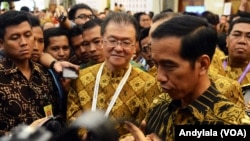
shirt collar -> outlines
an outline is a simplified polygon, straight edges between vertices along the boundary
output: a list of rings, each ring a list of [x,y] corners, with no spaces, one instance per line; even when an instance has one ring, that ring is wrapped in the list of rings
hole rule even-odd
[[[2,59],[4,60],[2,62],[4,70],[4,71],[6,75],[18,72],[19,70],[12,60],[10,58],[6,57]],[[36,63],[32,61],[29,61],[30,67],[31,65],[32,72],[40,72],[39,64]]]
[[[128,66],[122,69],[114,71],[112,72],[105,64],[103,72],[104,73],[113,78],[118,77],[123,77],[127,70],[128,70]]]
[[[214,108],[214,104],[217,100],[217,94],[219,94],[219,93],[215,87],[214,83],[212,83],[207,90],[194,101],[185,108],[180,110],[185,110],[190,112],[196,119],[202,120],[200,116],[196,114],[193,114],[194,112],[195,111],[204,115],[203,118],[204,118],[207,113],[209,109],[213,109]],[[180,108],[180,101],[178,100],[173,100],[170,105],[170,108],[174,110],[177,110],[175,109]]]

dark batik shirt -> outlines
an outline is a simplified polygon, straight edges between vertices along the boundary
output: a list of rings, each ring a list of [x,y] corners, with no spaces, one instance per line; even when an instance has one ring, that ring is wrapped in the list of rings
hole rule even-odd
[[[0,59],[0,135],[3,134],[19,124],[23,123],[28,124],[32,123],[35,120],[46,116],[43,107],[51,103],[52,103],[54,115],[58,113],[58,110],[56,106],[58,100],[57,96],[53,91],[53,82],[46,68],[44,68],[40,65],[34,62],[30,62],[31,70],[32,68],[30,80],[27,80],[25,76],[22,73],[15,65],[12,61],[7,58]]]
[[[146,118],[147,127],[146,128],[146,134],[149,134],[153,132],[160,136],[162,140],[171,141],[175,141],[175,136],[174,129],[175,125],[218,125],[241,124],[249,124],[249,118],[246,114],[244,109],[242,107],[238,107],[233,103],[227,99],[224,95],[219,93],[212,84],[204,93],[189,105],[185,108],[180,109],[180,101],[175,100],[171,101],[168,95],[166,94],[154,100],[151,108],[149,113]]]

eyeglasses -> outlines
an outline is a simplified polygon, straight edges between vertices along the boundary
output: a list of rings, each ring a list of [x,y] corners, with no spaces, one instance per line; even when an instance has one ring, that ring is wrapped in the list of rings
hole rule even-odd
[[[150,21],[150,19],[141,19],[141,22],[146,22]]]
[[[150,53],[151,51],[151,44],[146,44],[148,45],[143,46],[141,50],[141,52],[146,53]]]
[[[95,17],[96,16],[92,15],[81,14],[78,16],[74,18],[76,19],[80,18],[79,19],[87,20],[87,18],[91,20],[91,19],[95,19]]]
[[[115,47],[119,45],[124,48],[130,48],[134,46],[134,44],[129,40],[124,40],[110,39],[106,39],[108,40],[103,40],[103,42],[107,44],[107,46],[111,47]]]

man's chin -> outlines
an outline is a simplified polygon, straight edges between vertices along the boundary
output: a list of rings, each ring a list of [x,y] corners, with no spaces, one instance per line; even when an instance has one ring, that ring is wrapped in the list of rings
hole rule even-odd
[[[32,56],[31,60],[34,62],[38,62],[39,58],[33,58]]]

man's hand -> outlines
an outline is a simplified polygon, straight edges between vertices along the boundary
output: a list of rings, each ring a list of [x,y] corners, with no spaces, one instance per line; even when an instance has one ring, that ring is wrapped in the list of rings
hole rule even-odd
[[[54,15],[57,19],[62,15],[67,17],[67,12],[64,7],[59,5],[59,6],[56,7]]]
[[[79,71],[80,67],[80,66],[74,64],[67,61],[56,61],[55,58],[48,53],[42,53],[39,59],[39,63],[41,64],[47,68],[53,69],[58,73],[62,73],[62,71],[64,67],[68,67],[77,70],[75,71]]]
[[[131,122],[125,121],[126,128],[133,136],[134,137],[128,136],[123,139],[123,141],[161,141],[161,140],[157,135],[153,133],[146,136],[145,136],[141,130],[132,123]]]
[[[145,132],[146,126],[146,122],[147,121],[143,120],[142,121],[139,128],[144,134]]]
[[[80,66],[73,64],[67,61],[57,61],[57,63],[56,61],[53,67],[53,68],[57,73],[61,73],[64,67],[72,68],[76,70],[77,71],[79,71],[80,67]]]

